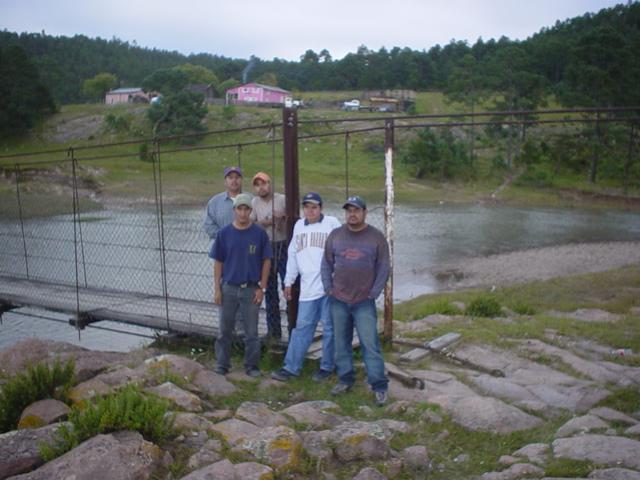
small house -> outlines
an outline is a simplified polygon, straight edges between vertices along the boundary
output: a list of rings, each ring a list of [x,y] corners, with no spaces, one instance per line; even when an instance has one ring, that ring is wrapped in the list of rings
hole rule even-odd
[[[114,104],[133,103],[148,103],[150,99],[148,94],[143,91],[142,88],[136,87],[130,88],[120,88],[112,90],[106,93],[105,100],[105,104],[110,105]]]
[[[230,104],[235,105],[240,104],[270,106],[284,106],[287,101],[292,101],[292,94],[288,91],[277,87],[255,83],[249,83],[226,90],[226,104]]]

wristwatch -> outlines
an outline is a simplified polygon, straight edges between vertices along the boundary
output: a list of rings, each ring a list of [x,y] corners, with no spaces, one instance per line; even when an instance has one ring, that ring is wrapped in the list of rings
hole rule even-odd
[[[259,288],[262,290],[263,294],[267,292],[266,291],[267,289],[262,287],[261,283],[258,283]]]

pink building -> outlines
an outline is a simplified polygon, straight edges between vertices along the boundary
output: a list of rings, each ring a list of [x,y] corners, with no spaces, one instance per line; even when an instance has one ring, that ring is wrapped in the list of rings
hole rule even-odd
[[[287,99],[291,101],[292,97],[291,92],[285,90],[277,87],[255,83],[247,83],[226,91],[226,104],[233,104],[284,105]]]

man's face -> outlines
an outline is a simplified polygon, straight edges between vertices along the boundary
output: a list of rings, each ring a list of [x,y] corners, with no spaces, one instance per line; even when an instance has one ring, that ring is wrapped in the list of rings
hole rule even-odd
[[[316,223],[319,219],[321,215],[322,211],[322,206],[311,202],[303,203],[303,210],[305,218],[309,223]]]
[[[261,179],[256,179],[253,185],[256,195],[262,198],[268,197],[271,192],[271,186],[270,182],[266,182]]]
[[[225,178],[225,186],[228,192],[232,194],[236,194],[241,191],[242,183],[242,178],[239,174],[235,172],[230,172]]]
[[[234,208],[234,213],[236,222],[241,226],[246,225],[250,222],[250,216],[252,209],[244,205],[240,205]]]
[[[345,211],[345,216],[347,225],[352,228],[356,229],[360,228],[364,225],[366,217],[366,210],[356,207],[352,205],[348,205]]]

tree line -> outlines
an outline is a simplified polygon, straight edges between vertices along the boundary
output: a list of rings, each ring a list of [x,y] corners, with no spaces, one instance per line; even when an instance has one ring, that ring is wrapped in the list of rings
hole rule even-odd
[[[328,50],[304,52],[298,61],[231,58],[203,53],[185,56],[179,53],[143,48],[118,39],[91,39],[85,36],[56,37],[41,33],[24,33],[0,32],[0,46],[17,45],[23,48],[38,70],[56,101],[63,104],[86,101],[82,83],[100,73],[114,74],[121,86],[138,86],[155,71],[185,64],[198,65],[211,71],[220,82],[232,79],[236,82],[247,80],[274,83],[285,89],[303,91],[401,88],[420,90],[468,90],[467,95],[478,95],[487,90],[505,92],[505,102],[519,109],[538,104],[547,93],[553,93],[565,105],[626,105],[639,103],[640,92],[636,87],[640,72],[640,3],[632,2],[570,19],[545,28],[522,42],[505,38],[487,40],[479,39],[472,45],[462,40],[420,51],[406,48],[370,50],[364,45],[341,59],[334,59]]]

